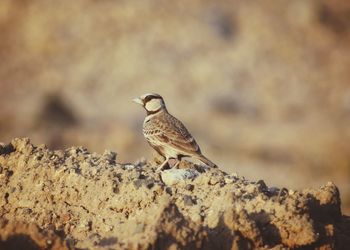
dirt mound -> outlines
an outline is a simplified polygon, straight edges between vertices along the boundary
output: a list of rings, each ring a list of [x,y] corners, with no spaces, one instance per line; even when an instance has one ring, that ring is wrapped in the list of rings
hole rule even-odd
[[[331,249],[338,248],[350,243],[350,220],[341,214],[338,188],[332,183],[328,183],[319,189],[309,189],[297,191],[267,187],[263,181],[251,182],[234,174],[228,174],[218,169],[209,169],[186,162],[178,169],[165,170],[160,174],[155,171],[157,166],[144,162],[133,164],[118,164],[116,152],[106,151],[102,154],[90,153],[83,147],[73,147],[63,151],[52,151],[43,146],[33,146],[28,139],[15,139],[9,145],[0,147],[0,217],[10,223],[2,223],[0,231],[0,246],[11,247],[11,239],[21,237],[31,241],[35,249],[40,248],[62,249],[67,248],[107,249],[196,248],[212,249],[263,248],[292,248],[303,247]],[[11,224],[20,221],[19,227]]]
[[[4,220],[0,220],[0,249],[21,249],[32,250],[41,249],[64,250],[68,250],[69,248],[66,241],[65,243],[60,237],[52,231],[54,230],[40,230],[34,223],[30,223],[10,222]]]

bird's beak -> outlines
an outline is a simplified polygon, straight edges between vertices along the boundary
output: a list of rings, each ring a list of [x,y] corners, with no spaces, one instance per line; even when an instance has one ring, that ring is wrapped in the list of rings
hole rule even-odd
[[[139,98],[134,98],[133,101],[134,102],[142,106],[144,105],[143,101]]]

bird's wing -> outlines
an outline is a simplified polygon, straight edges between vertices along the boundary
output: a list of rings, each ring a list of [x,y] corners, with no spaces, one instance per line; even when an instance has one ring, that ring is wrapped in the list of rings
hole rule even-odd
[[[144,129],[144,133],[151,133],[153,138],[157,140],[161,143],[165,145],[170,146],[181,153],[186,154],[200,153],[200,149],[196,141],[181,122],[173,116],[170,115],[164,119],[153,119],[152,121],[153,125],[148,127],[158,128],[157,129],[147,130],[147,125]]]

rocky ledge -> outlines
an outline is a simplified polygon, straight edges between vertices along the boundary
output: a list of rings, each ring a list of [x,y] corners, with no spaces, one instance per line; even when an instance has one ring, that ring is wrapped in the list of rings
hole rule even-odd
[[[218,169],[207,169],[201,166],[186,162],[177,169],[166,170],[160,173],[156,172],[157,166],[144,162],[133,164],[122,164],[117,162],[116,154],[107,150],[103,154],[89,153],[84,147],[73,147],[66,150],[51,151],[44,146],[33,146],[28,139],[14,139],[11,143],[0,147],[0,249],[19,249],[25,247],[32,249],[193,249],[281,249],[296,248],[325,249],[342,249],[350,245],[350,218],[341,214],[339,192],[336,186],[330,182],[318,189],[307,189],[299,191],[267,187],[264,181],[253,182],[233,174],[228,174]]]

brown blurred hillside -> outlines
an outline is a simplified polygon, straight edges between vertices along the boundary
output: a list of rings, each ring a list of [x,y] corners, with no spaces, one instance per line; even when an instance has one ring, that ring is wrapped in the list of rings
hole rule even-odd
[[[140,133],[145,112],[132,103],[131,99],[146,92],[157,92],[163,95],[171,112],[186,124],[201,146],[203,152],[224,170],[237,172],[251,180],[265,179],[269,185],[285,186],[289,188],[316,187],[331,179],[341,188],[344,212],[350,213],[350,12],[349,1],[281,1],[277,2],[257,1],[161,1],[157,0],[131,1],[94,0],[56,1],[2,0],[0,4],[0,141],[8,142],[14,137],[30,137],[34,143],[46,143],[52,148],[61,148],[73,145],[83,145],[91,151],[101,152],[107,148],[117,151],[120,161],[135,161],[143,156],[151,158],[153,154]]]

